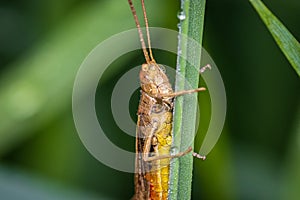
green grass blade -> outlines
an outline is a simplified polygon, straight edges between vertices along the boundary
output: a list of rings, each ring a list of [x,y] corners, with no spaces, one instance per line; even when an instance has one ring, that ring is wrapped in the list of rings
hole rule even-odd
[[[299,76],[300,76],[300,47],[299,43],[295,38],[289,31],[272,13],[260,0],[250,0],[251,3],[254,7],[269,30],[275,40],[277,44],[288,60]]]
[[[178,18],[184,19],[180,21],[180,30],[181,38],[178,45],[178,51],[177,70],[181,73],[176,78],[176,82],[175,87],[176,91],[180,91],[186,89],[185,80],[179,77],[179,76],[184,77],[189,83],[191,87],[196,88],[198,87],[199,79],[199,72],[197,68],[200,64],[201,49],[195,49],[195,47],[191,47],[184,38],[186,36],[196,41],[201,45],[202,43],[203,29],[205,5],[205,0],[196,0],[192,1],[188,0],[184,0],[182,3],[183,14]],[[173,146],[183,151],[189,146],[194,145],[190,143],[194,138],[196,118],[197,102],[197,93],[193,94],[181,96],[176,98],[175,103],[173,137]],[[174,159],[171,164],[170,179],[170,192],[169,199],[191,199],[191,185],[192,181],[193,159],[192,155],[189,154],[179,159]],[[184,57],[191,61],[193,65],[187,62]]]

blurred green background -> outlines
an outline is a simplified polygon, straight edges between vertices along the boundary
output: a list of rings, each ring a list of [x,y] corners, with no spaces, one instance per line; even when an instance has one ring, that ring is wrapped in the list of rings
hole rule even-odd
[[[129,199],[133,193],[133,174],[116,171],[100,163],[89,154],[79,139],[74,126],[71,107],[73,82],[79,66],[91,50],[100,42],[115,34],[136,27],[126,0],[77,0],[15,1],[1,0],[0,5],[0,172],[0,199]],[[207,4],[203,45],[215,61],[222,75],[227,92],[228,106],[226,124],[221,138],[205,162],[195,160],[193,192],[193,199],[241,199],[245,200],[270,199],[300,199],[300,169],[300,84],[299,79],[249,2],[245,0],[208,0]],[[132,67],[142,63],[144,59],[140,50],[122,57],[111,65],[104,78],[100,80],[96,100],[99,120],[110,139],[120,147],[134,151],[134,139],[121,132],[114,122],[110,109],[110,96],[114,85],[121,76]],[[177,30],[179,1],[165,0],[146,1],[150,25]],[[277,1],[265,0],[264,2],[299,41],[300,37],[300,0]],[[165,52],[154,51],[157,62],[175,66],[176,57]],[[203,133],[209,122],[209,96],[203,97],[202,105]],[[138,101],[138,91],[132,98],[130,108],[134,119]],[[196,148],[200,147],[202,141],[197,141]]]

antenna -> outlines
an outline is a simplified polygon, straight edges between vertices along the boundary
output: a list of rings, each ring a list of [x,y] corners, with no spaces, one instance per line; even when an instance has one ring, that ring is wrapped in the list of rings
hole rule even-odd
[[[144,0],[141,0],[142,4],[144,19],[146,28],[147,40],[149,48],[150,55],[151,61],[155,61],[153,57],[151,45],[151,43],[149,29],[148,20],[147,16],[146,11]]]
[[[147,18],[146,13],[144,2],[144,0],[142,0],[142,3],[144,16],[146,27],[148,42],[150,54],[150,57],[149,56],[148,51],[147,51],[143,35],[140,25],[140,23],[137,16],[136,11],[132,2],[132,0],[128,0],[128,2],[130,6],[138,31],[141,44],[145,59],[148,64],[152,61],[154,61],[152,54],[152,52],[150,44],[150,36],[148,26],[148,22]],[[150,58],[151,57],[151,60]]]

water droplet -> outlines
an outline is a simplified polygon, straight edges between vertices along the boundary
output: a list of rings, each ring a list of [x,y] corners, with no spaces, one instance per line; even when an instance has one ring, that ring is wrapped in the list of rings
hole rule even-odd
[[[180,31],[181,28],[181,24],[179,23],[178,22],[177,26]]]
[[[178,55],[181,56],[182,54],[182,50],[180,48],[178,51]]]
[[[177,13],[179,14],[177,16],[180,21],[185,20],[186,16],[184,12],[185,11],[181,11]]]

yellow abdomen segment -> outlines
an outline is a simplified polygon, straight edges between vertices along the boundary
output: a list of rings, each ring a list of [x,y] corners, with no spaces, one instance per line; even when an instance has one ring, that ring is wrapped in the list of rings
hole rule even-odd
[[[170,158],[165,158],[167,159],[162,159],[153,161],[152,163],[152,167],[153,171],[150,172],[150,199],[153,200],[167,200],[168,196],[169,173],[169,170]],[[162,118],[162,122],[158,131],[155,135],[157,139],[157,144],[154,148],[155,156],[164,155],[170,155],[170,151],[172,140],[171,132],[172,130],[172,113],[170,112],[165,112],[163,117]]]

